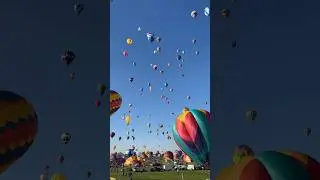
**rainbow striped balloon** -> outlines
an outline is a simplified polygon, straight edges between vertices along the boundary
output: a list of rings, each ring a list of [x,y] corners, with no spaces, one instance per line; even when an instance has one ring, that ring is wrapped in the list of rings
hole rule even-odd
[[[117,91],[110,90],[110,116],[114,113],[120,108],[122,103],[122,99],[119,93],[115,92]]]
[[[236,164],[234,164],[224,169],[216,176],[215,180],[320,180],[320,164],[315,160],[308,155],[297,152],[289,151],[285,152],[269,151],[265,151],[255,156],[248,156],[244,157]]]
[[[8,168],[17,160],[22,157],[32,144],[37,133],[38,127],[38,122],[37,115],[33,107],[27,100],[20,96],[12,92],[6,91],[0,91],[0,174],[4,172]]]
[[[210,142],[210,126],[209,122],[210,118],[210,112],[203,110],[195,110],[197,109],[190,110],[186,107],[181,114],[177,117],[176,121],[173,126],[173,136],[176,143],[184,153],[188,155],[195,163],[202,164],[209,162]]]

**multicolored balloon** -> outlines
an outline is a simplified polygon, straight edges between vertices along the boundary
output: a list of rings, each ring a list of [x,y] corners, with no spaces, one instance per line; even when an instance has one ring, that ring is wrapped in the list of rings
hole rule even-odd
[[[117,91],[110,90],[110,116],[118,110],[121,106],[122,102],[122,98],[119,93],[115,92]]]
[[[284,152],[270,151],[266,151],[254,157],[250,156],[245,157],[237,164],[224,169],[216,176],[216,180],[228,180],[232,179],[243,180],[301,180],[320,180],[320,164],[314,159],[308,155],[297,152]]]
[[[197,109],[189,110],[188,108],[184,108],[183,112],[177,117],[176,121],[173,125],[173,136],[176,143],[184,153],[186,153],[195,163],[202,164],[209,162],[210,142],[210,112],[203,110],[195,110]]]
[[[32,105],[24,98],[12,92],[6,91],[0,91],[0,147],[1,151],[0,156],[0,174],[4,172],[7,169],[26,152],[33,143],[33,142],[38,130],[38,118],[36,113]]]
[[[163,155],[164,160],[172,160],[174,157],[173,153],[170,151],[166,151]]]
[[[184,154],[183,157],[183,161],[186,163],[191,163],[192,161],[192,160],[188,155]]]

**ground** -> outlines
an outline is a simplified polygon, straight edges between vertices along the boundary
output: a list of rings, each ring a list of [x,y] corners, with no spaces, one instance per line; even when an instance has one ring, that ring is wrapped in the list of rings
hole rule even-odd
[[[170,172],[148,172],[138,173],[140,172],[133,173],[133,180],[200,180],[205,180],[210,178],[210,171],[204,171],[198,170],[200,171],[190,171]],[[115,178],[117,180],[129,180],[129,177],[127,176],[122,176],[121,173],[119,173],[111,172],[111,177]],[[183,174],[183,179],[182,178],[182,172]]]

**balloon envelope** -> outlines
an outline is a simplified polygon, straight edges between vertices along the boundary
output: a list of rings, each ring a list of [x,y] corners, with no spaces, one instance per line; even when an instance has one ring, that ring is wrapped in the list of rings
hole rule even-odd
[[[1,150],[0,157],[0,174],[4,172],[7,168],[22,156],[29,148],[32,145],[38,129],[38,120],[37,115],[34,109],[30,103],[24,98],[12,92],[6,91],[0,91],[0,149]]]
[[[176,121],[173,125],[173,136],[176,143],[180,148],[183,151],[196,163],[203,164],[209,161],[210,143],[210,126],[209,122],[210,118],[210,112],[203,110],[195,110],[197,109],[190,110],[185,108],[183,112],[177,117]]]
[[[316,180],[320,179],[320,164],[315,160],[309,156],[301,153],[289,151],[289,152],[266,151],[256,156],[246,156],[237,164],[224,169],[216,176],[216,180],[228,180],[233,179],[242,180],[246,180],[250,179],[255,180],[300,180],[305,179],[312,180]]]
[[[114,114],[121,106],[122,102],[122,98],[119,93],[115,92],[117,91],[110,90],[110,116]]]

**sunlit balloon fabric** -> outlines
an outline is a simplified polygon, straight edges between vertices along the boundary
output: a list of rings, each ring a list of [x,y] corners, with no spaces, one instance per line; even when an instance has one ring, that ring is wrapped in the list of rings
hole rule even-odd
[[[37,133],[38,127],[38,122],[37,115],[33,107],[27,100],[20,96],[12,92],[6,91],[0,91],[0,174],[4,172],[7,168],[22,156],[29,148],[32,144],[35,137]]]
[[[210,112],[203,110],[195,110],[197,109],[190,110],[186,107],[181,114],[177,117],[176,121],[173,125],[173,136],[177,144],[180,148],[183,151],[195,162],[201,164],[207,163],[209,161],[210,143],[210,127],[209,123],[210,119]]]
[[[60,173],[55,173],[51,176],[51,180],[67,180],[66,176]]]
[[[266,151],[254,157],[250,156],[244,157],[240,162],[236,164],[224,169],[216,176],[216,180],[320,180],[320,164],[315,160],[309,156],[301,153],[295,152],[284,152],[270,151]]]
[[[117,111],[121,106],[122,103],[122,99],[119,93],[115,92],[117,91],[110,90],[110,115],[111,115]]]

